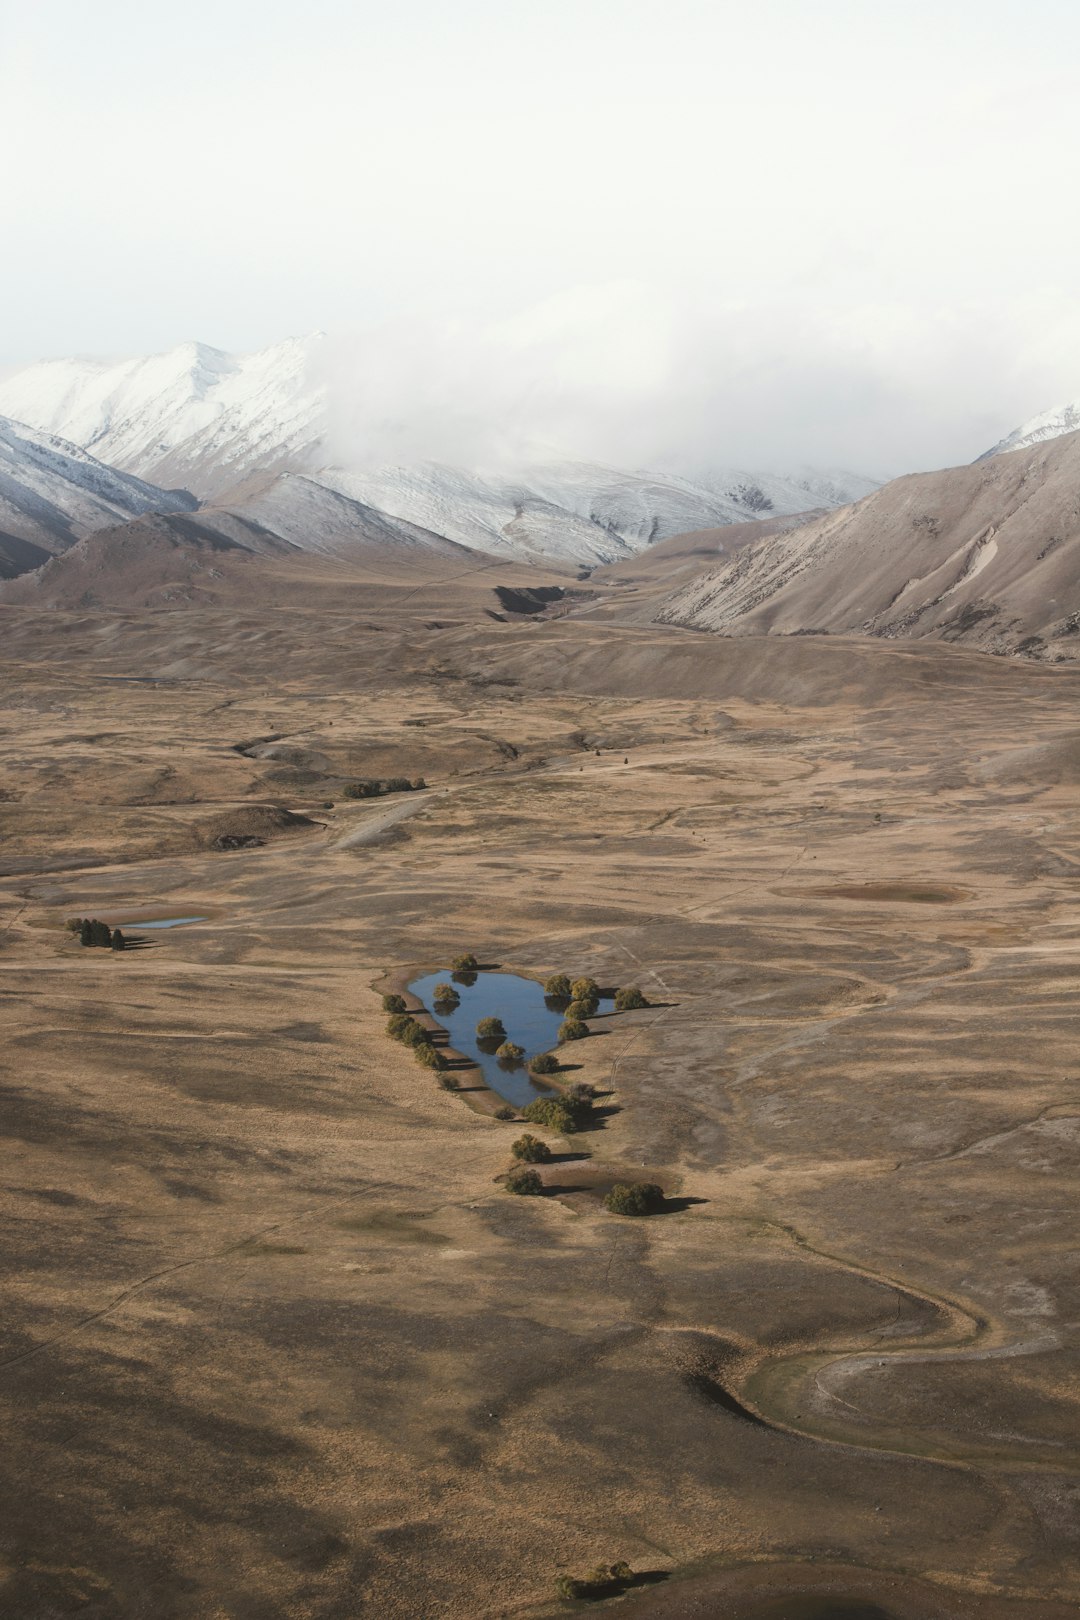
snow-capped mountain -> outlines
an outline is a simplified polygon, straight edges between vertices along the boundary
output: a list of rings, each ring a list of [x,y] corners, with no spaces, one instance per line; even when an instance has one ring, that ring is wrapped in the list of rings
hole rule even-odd
[[[331,403],[322,377],[329,372],[330,340],[317,333],[247,355],[233,355],[201,344],[188,344],[164,354],[122,361],[58,360],[33,365],[0,382],[0,411],[72,440],[111,464],[159,484],[188,488],[204,499],[236,506],[253,474],[301,473],[352,502],[475,549],[521,560],[550,557],[584,566],[613,562],[675,533],[847,503],[876,487],[874,481],[844,473],[804,471],[782,476],[715,467],[693,479],[660,472],[623,470],[567,460],[484,475],[430,463],[371,469],[363,442],[346,466],[327,467]],[[293,484],[280,487],[274,498],[291,534],[296,513],[282,514],[282,506],[312,506],[313,490]],[[333,504],[319,497],[319,532],[325,541]]]
[[[1039,443],[1080,430],[1080,400],[1049,410],[1030,419],[1018,427],[977,459],[982,462],[1002,453],[1030,447]]]
[[[32,569],[93,531],[151,511],[187,512],[198,504],[187,492],[161,489],[104,464],[74,444],[0,416],[0,577]]]
[[[204,497],[220,491],[252,471],[310,464],[317,456],[325,419],[325,391],[313,372],[322,339],[318,334],[302,339],[292,339],[249,355],[233,355],[200,343],[189,343],[163,354],[115,362],[96,360],[53,360],[33,365],[0,382],[0,412],[77,443],[109,464],[166,486],[187,488]]]

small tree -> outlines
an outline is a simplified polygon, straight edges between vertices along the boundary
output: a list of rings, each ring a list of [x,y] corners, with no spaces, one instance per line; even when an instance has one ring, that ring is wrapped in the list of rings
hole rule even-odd
[[[648,1007],[649,1003],[639,988],[634,986],[619,988],[614,997],[615,1010],[620,1012],[630,1010],[635,1010]]]
[[[81,922],[80,929],[80,944],[85,947],[90,947],[94,944],[92,924],[89,919],[85,919]]]
[[[386,1033],[392,1038],[400,1041],[404,1039],[407,1030],[418,1027],[417,1022],[412,1015],[404,1012],[396,1012],[387,1020]]]
[[[80,934],[83,926],[83,919],[79,918],[69,918],[66,922],[65,926],[68,931],[74,934]]]
[[[553,1074],[559,1071],[560,1066],[555,1056],[550,1053],[541,1053],[529,1060],[528,1067],[532,1073],[543,1075]]]
[[[663,1190],[658,1184],[643,1182],[631,1184],[615,1184],[604,1199],[605,1207],[611,1213],[628,1216],[644,1216],[656,1213],[665,1203]]]
[[[528,1163],[549,1162],[552,1156],[550,1148],[540,1139],[528,1133],[519,1138],[512,1144],[511,1151],[515,1159]]]
[[[476,1026],[476,1035],[482,1039],[505,1038],[506,1033],[502,1020],[494,1016],[489,1016],[479,1020]]]
[[[507,1039],[497,1049],[496,1056],[502,1060],[518,1062],[525,1057],[525,1048]]]
[[[392,993],[383,995],[382,1001],[383,1009],[386,1013],[401,1014],[407,1012],[407,1003],[401,995]]]
[[[588,977],[575,979],[571,985],[571,997],[576,1000],[582,1000],[599,999],[599,988],[595,979]]]
[[[517,1195],[532,1196],[543,1194],[543,1182],[537,1171],[522,1167],[516,1167],[507,1174],[506,1183],[508,1191]]]
[[[429,1042],[417,1044],[414,1049],[417,1060],[422,1065],[434,1070],[442,1070],[446,1068],[446,1058]]]
[[[455,1005],[459,1003],[460,999],[458,992],[453,984],[446,982],[440,982],[434,987],[433,1000],[435,1005]]]
[[[493,1117],[497,1120],[502,1121],[506,1121],[515,1120],[517,1116],[517,1110],[508,1104],[503,1104],[496,1109]]]
[[[118,928],[113,931],[111,942],[111,948],[115,951],[123,951],[126,947],[126,941],[120,929]]]
[[[111,929],[107,923],[96,919],[91,921],[92,937],[92,945],[108,948],[111,944]]]
[[[417,1047],[431,1044],[430,1032],[414,1021],[403,1033],[401,1039],[406,1046]]]
[[[438,1082],[441,1088],[447,1091],[456,1091],[459,1086],[459,1081],[456,1076],[443,1070],[438,1076]]]
[[[544,985],[544,991],[547,996],[558,999],[569,998],[571,993],[571,985],[568,976],[564,974],[557,974],[547,980]]]
[[[454,958],[451,963],[452,971],[456,973],[466,973],[478,971],[478,961],[474,954],[468,953]]]
[[[590,998],[591,999],[579,999],[571,1001],[566,1010],[565,1016],[568,1021],[584,1021],[594,1016],[598,1009],[598,1000]]]
[[[583,1021],[566,1019],[561,1025],[558,1032],[558,1041],[562,1043],[587,1037],[589,1033],[588,1027]]]

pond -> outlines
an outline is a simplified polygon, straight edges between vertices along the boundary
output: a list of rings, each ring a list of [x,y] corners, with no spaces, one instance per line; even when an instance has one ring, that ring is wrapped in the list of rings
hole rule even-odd
[[[539,1097],[551,1095],[558,1089],[531,1078],[523,1061],[515,1063],[494,1056],[500,1040],[480,1040],[476,1034],[476,1024],[482,1017],[493,1016],[501,1018],[509,1040],[523,1047],[527,1058],[555,1049],[567,1002],[546,996],[539,981],[508,973],[488,971],[455,975],[445,970],[417,978],[408,987],[448,1032],[450,1046],[478,1064],[489,1087],[518,1109]],[[433,1013],[433,989],[439,982],[453,982],[461,1001],[455,1009]],[[600,999],[599,1014],[614,1011],[613,997]]]
[[[204,916],[186,916],[153,920],[146,920],[138,919],[119,924],[120,928],[139,929],[165,929],[200,922],[207,920]]]

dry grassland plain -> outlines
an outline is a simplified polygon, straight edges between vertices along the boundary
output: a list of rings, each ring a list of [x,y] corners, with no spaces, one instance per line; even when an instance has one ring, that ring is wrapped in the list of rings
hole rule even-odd
[[[1080,1594],[1080,1294],[1076,1262],[1080,953],[1080,674],[934,647],[809,638],[730,642],[618,620],[617,587],[561,618],[493,621],[481,591],[440,587],[439,627],[413,593],[354,589],[317,614],[283,605],[120,612],[0,607],[0,1006],[3,1010],[2,1177],[7,1286],[0,1353],[0,1612],[14,1620],[332,1620],[555,1615],[555,1577],[619,1559],[669,1577],[613,1603],[626,1616],[825,1614],[817,1598],[870,1602],[882,1616],[1065,1620]],[[380,988],[462,952],[534,977],[562,970],[644,989],[649,1009],[594,1021],[572,1072],[609,1092],[598,1128],[553,1148],[544,1198],[511,1198],[502,1185],[516,1128],[449,1092],[384,1035]],[[125,954],[83,949],[63,928],[66,917],[202,917]],[[673,1211],[644,1221],[605,1214],[597,1189],[623,1173],[661,1182]],[[367,805],[342,796],[353,776],[423,775],[427,790]]]

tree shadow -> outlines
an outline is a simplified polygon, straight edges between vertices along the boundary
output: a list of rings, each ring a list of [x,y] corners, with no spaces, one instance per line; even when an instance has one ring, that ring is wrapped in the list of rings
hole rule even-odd
[[[662,1216],[681,1212],[693,1206],[711,1202],[707,1198],[694,1196],[665,1197],[664,1202],[658,1209],[653,1212],[653,1216]]]

